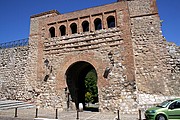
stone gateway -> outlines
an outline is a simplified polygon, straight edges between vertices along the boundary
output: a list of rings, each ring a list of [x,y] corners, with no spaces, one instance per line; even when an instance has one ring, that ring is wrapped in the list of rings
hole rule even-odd
[[[79,103],[85,104],[85,84],[84,79],[88,72],[92,70],[95,71],[97,77],[98,99],[99,111],[103,112],[108,111],[115,111],[120,110],[123,114],[137,113],[138,109],[147,107],[160,102],[166,99],[172,98],[180,96],[180,48],[172,43],[168,43],[163,36],[161,30],[161,23],[156,4],[156,0],[118,0],[117,2],[110,4],[86,9],[64,14],[60,14],[58,11],[54,10],[30,16],[30,29],[29,42],[28,46],[15,47],[11,48],[0,48],[0,99],[8,99],[28,101],[34,102],[37,106],[44,107],[52,107],[62,109],[60,110],[74,109],[78,108]]]

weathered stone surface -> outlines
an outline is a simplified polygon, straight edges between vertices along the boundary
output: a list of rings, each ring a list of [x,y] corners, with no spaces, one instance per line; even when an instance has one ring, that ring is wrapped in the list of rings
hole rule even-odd
[[[28,65],[27,61],[29,53],[29,48],[27,47],[18,47],[18,48],[0,49],[0,84],[0,93],[1,99],[12,99],[27,100],[31,99],[33,95],[30,92],[29,94],[29,90],[31,87],[27,78],[26,79],[27,65]]]
[[[31,21],[29,42],[29,46],[4,49],[0,49],[0,99],[12,99],[29,101],[34,102],[37,106],[46,107],[57,107],[62,110],[67,110],[67,95],[64,88],[68,87],[67,83],[69,76],[67,74],[69,69],[75,64],[82,61],[88,63],[96,70],[98,79],[99,110],[102,112],[109,111],[115,112],[118,110],[125,114],[130,113],[137,113],[138,109],[145,109],[166,99],[172,98],[180,96],[179,90],[180,86],[180,47],[179,47],[172,43],[168,43],[163,36],[161,30],[161,26],[155,0],[133,0],[129,1],[122,1],[106,5],[73,12],[65,14],[58,14],[57,11],[51,11],[32,16],[31,17]],[[115,27],[109,29],[107,22],[108,17],[115,17]],[[95,19],[100,19],[102,22],[102,30],[95,30],[94,23]],[[89,21],[89,31],[83,33],[82,25],[83,21]],[[77,23],[77,33],[73,35],[70,27],[72,23]],[[62,25],[66,26],[66,32],[65,36],[61,36],[59,28]],[[53,27],[55,28],[55,36],[51,38],[49,30]],[[70,109],[76,109],[75,106],[74,101],[70,101]],[[84,69],[81,63],[76,70]],[[106,70],[108,72],[106,77],[103,76]],[[46,59],[48,62],[45,66]],[[73,71],[79,74],[78,71]]]

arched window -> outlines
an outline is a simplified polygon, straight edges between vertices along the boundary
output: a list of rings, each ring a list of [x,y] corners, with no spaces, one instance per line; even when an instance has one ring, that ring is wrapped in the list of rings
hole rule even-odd
[[[66,27],[63,25],[61,25],[59,29],[60,29],[60,32],[61,36],[65,36],[66,34]]]
[[[95,30],[99,30],[102,29],[102,24],[101,19],[98,18],[94,20],[94,24]]]
[[[51,39],[53,37],[55,37],[55,28],[53,27],[52,26],[49,30],[50,35]]]
[[[83,31],[84,32],[90,31],[89,30],[89,22],[87,21],[83,21],[82,25]]]
[[[107,18],[107,22],[108,28],[112,28],[115,27],[115,20],[114,16],[110,16]]]
[[[77,33],[77,24],[76,23],[72,23],[70,26],[71,30],[72,35],[73,34]]]

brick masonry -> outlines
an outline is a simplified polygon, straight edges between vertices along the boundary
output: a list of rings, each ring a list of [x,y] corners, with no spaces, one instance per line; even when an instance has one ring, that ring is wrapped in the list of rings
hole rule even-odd
[[[54,10],[31,16],[31,20],[29,42],[29,46],[6,49],[0,49],[0,93],[1,99],[12,99],[29,101],[34,102],[37,106],[46,107],[59,107],[62,111],[67,109],[66,97],[64,89],[68,86],[66,82],[67,76],[67,70],[75,63],[82,61],[88,63],[94,67],[97,73],[98,80],[99,108],[100,112],[121,110],[122,113],[137,113],[138,109],[144,109],[147,107],[160,102],[166,99],[172,98],[180,96],[179,90],[180,84],[180,48],[172,43],[168,43],[163,36],[161,30],[161,25],[155,0],[135,0],[123,1],[119,0],[119,2],[97,7],[90,8],[65,14],[60,14],[58,11]],[[112,15],[115,19],[115,28],[108,28],[107,18]],[[98,17],[102,22],[102,30],[95,30],[94,22]],[[88,21],[89,25],[89,31],[84,33],[81,25],[83,21]],[[73,22],[77,25],[77,33],[73,34],[70,27]],[[59,28],[62,25],[66,27],[66,35],[62,37]],[[55,28],[55,37],[50,38],[50,33],[49,31],[51,27]],[[107,68],[110,68],[110,72],[106,78],[102,76]],[[47,67],[44,62],[47,58],[49,62]],[[110,52],[112,54],[112,58],[107,57]],[[72,102],[71,109],[75,109]]]

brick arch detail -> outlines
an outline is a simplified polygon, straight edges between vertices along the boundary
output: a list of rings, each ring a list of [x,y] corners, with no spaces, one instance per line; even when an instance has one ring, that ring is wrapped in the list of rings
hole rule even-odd
[[[52,28],[56,29],[55,30],[55,38],[57,35],[57,30],[55,25],[52,25],[48,27],[48,33],[48,37],[50,37],[50,31],[49,30]]]
[[[67,87],[66,81],[66,77],[65,75],[67,70],[72,64],[80,61],[84,61],[87,62],[92,65],[95,69],[97,73],[98,78],[98,82],[97,84],[98,88],[99,88],[109,85],[108,81],[103,77],[104,72],[108,64],[103,62],[102,59],[93,53],[85,53],[83,54],[73,55],[69,55],[65,57],[63,62],[61,63],[57,73],[57,74],[56,78],[57,82],[56,86],[58,90],[63,89],[66,87]]]

